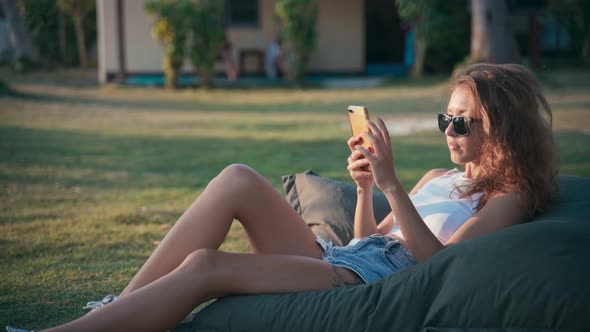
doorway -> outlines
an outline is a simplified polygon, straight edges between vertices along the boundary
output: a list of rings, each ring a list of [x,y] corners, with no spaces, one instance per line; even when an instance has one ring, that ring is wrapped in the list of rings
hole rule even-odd
[[[365,24],[365,61],[367,74],[383,75],[392,74],[396,74],[403,70],[404,48],[404,33],[401,28],[399,15],[394,0],[364,0]]]

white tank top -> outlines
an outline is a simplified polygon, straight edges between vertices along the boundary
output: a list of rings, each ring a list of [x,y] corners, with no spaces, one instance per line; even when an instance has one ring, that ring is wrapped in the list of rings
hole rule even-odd
[[[433,179],[429,181],[410,198],[426,225],[443,244],[476,212],[476,207],[483,193],[474,194],[471,198],[460,198],[460,191],[461,187],[469,183],[470,179],[466,178],[463,172],[454,169],[441,176]],[[403,238],[403,235],[396,221],[390,233]]]

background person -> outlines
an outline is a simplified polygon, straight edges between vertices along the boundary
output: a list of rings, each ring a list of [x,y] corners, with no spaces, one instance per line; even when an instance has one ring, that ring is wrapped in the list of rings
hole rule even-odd
[[[224,33],[224,38],[222,47],[221,52],[221,56],[223,60],[227,79],[231,81],[234,81],[238,79],[238,73],[236,65],[233,54],[233,48],[226,31]]]
[[[286,58],[285,51],[282,39],[279,35],[268,47],[265,56],[265,69],[267,77],[271,79],[275,79],[286,76]]]

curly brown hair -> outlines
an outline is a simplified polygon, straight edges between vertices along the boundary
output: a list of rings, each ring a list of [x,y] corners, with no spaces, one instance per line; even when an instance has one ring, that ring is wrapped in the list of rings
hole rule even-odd
[[[474,116],[483,119],[483,126],[473,128],[474,131],[480,130],[485,142],[481,148],[480,161],[477,176],[471,184],[462,190],[461,196],[469,197],[476,193],[484,194],[477,207],[478,211],[494,194],[515,191],[529,204],[529,214],[533,215],[545,211],[550,201],[557,192],[557,172],[554,143],[551,128],[552,114],[546,98],[542,94],[540,85],[532,73],[523,66],[514,64],[483,64],[469,65],[456,75],[453,90],[459,87],[467,88],[472,94],[474,105]]]

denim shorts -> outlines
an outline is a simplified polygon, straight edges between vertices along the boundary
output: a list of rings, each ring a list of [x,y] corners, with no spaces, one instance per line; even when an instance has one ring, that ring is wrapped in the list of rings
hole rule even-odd
[[[327,242],[318,236],[316,241],[324,250],[322,260],[331,264],[344,267],[355,272],[366,283],[375,282],[416,263],[412,255],[400,244],[398,240],[391,237],[379,234],[375,234],[368,237],[360,239],[354,239],[346,246],[342,247],[338,246],[334,246],[331,242]]]

